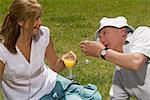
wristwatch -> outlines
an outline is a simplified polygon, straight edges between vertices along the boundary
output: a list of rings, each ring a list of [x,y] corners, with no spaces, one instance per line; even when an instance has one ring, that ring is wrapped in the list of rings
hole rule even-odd
[[[105,59],[105,55],[107,54],[107,50],[110,48],[105,47],[100,53],[100,57],[103,59]]]

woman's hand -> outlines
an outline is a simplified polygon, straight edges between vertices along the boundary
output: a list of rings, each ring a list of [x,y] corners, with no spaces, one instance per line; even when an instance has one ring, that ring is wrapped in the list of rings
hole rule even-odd
[[[77,58],[76,54],[72,51],[70,51],[66,53],[62,56],[61,60],[64,62],[65,59],[70,60],[75,60],[73,61],[77,62]]]

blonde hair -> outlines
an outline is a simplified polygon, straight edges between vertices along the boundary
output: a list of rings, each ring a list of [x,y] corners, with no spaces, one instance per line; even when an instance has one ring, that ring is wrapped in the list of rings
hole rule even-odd
[[[1,42],[3,41],[5,46],[10,52],[14,54],[17,53],[16,48],[16,43],[18,38],[20,34],[20,28],[21,26],[17,23],[23,21],[24,22],[28,20],[30,20],[30,22],[29,27],[32,28],[28,31],[31,33],[32,33],[34,26],[33,27],[34,23],[34,21],[38,18],[36,17],[41,15],[41,7],[39,3],[35,0],[14,0],[9,9],[9,11],[6,17],[5,18],[4,22],[0,31],[0,36]]]

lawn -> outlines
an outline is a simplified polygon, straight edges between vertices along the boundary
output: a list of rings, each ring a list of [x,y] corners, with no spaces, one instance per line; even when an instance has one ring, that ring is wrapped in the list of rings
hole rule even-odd
[[[81,84],[85,84],[92,83],[96,85],[103,98],[103,100],[108,100],[109,98],[109,90],[111,85],[111,81],[113,76],[114,65],[113,64],[103,60],[99,58],[99,59],[88,57],[85,56],[80,50],[80,41],[84,40],[85,39],[94,40],[95,36],[95,32],[99,26],[99,21],[102,17],[106,16],[109,17],[124,16],[128,19],[128,23],[136,28],[137,27],[141,25],[145,25],[150,26],[150,16],[149,18],[150,10],[150,0],[39,0],[42,6],[43,12],[42,21],[43,19],[43,24],[49,27],[51,31],[51,35],[54,42],[55,46],[58,56],[61,56],[62,54],[71,50],[75,52],[78,57],[78,61],[76,66],[73,70],[73,74],[77,76],[75,80],[81,83]],[[7,13],[9,5],[12,0],[0,0],[0,25],[4,19],[4,18]],[[65,76],[68,74],[68,70],[63,71],[65,72],[60,73]],[[90,61],[88,65],[84,62],[87,59],[91,60]]]

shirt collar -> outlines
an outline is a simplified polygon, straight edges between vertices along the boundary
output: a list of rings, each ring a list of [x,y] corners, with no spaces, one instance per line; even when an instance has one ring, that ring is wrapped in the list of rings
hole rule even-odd
[[[131,31],[129,34],[128,32],[127,38],[125,40],[125,45],[129,43],[130,43],[131,37],[133,33]]]

